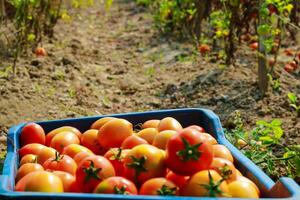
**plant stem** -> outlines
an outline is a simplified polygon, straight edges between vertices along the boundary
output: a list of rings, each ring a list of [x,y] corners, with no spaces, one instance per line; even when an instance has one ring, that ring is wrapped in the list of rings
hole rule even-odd
[[[268,160],[275,161],[280,161],[289,160],[295,157],[295,155],[290,156],[285,158],[279,158],[269,159],[265,159],[261,161],[254,163],[257,165],[267,162]]]

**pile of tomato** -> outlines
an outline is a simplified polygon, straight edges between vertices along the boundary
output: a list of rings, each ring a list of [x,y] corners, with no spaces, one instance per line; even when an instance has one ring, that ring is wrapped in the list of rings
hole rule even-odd
[[[41,125],[30,123],[24,126],[20,134],[20,143],[21,147],[19,151],[20,165],[17,172],[15,190],[20,191],[43,192],[67,192],[135,195],[167,195],[255,198],[259,198],[260,192],[258,188],[252,181],[245,177],[235,168],[233,156],[225,146],[218,144],[216,140],[201,127],[196,125],[183,128],[177,120],[171,117],[167,117],[160,120],[156,119],[148,120],[141,125],[139,131],[133,130],[133,124],[123,118],[105,117],[94,122],[89,129],[83,133],[71,126],[64,126],[53,130],[46,134]]]

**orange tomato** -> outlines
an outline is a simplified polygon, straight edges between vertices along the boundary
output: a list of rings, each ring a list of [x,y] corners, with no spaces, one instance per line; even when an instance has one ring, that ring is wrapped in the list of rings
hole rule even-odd
[[[73,127],[69,126],[64,126],[53,130],[46,135],[46,145],[49,146],[53,137],[59,133],[64,131],[68,131],[72,132],[77,135],[80,140],[81,136],[81,132],[77,129]]]
[[[50,158],[55,158],[56,152],[56,150],[50,147],[46,147],[42,149],[41,149],[37,155],[37,163],[41,164],[42,166],[44,162]]]
[[[198,196],[205,197],[203,196],[212,197],[225,197],[228,193],[228,186],[226,182],[226,181],[219,183],[222,179],[222,177],[214,170],[204,170],[199,172],[198,172],[192,176],[191,177],[184,186],[182,190],[182,195],[185,196]]]
[[[46,147],[47,146],[37,143],[30,143],[32,144],[28,144],[24,146],[19,150],[19,155],[21,159],[24,155],[31,154],[37,155],[40,150]]]
[[[43,167],[47,170],[56,171],[64,171],[69,173],[73,175],[75,175],[77,167],[77,165],[75,161],[70,157],[67,155],[60,155],[57,153],[55,158],[50,158],[43,163]]]
[[[28,174],[18,181],[15,188],[16,191],[25,191],[38,192],[42,192],[59,193],[64,192],[63,188],[63,184],[60,178],[57,176],[49,172],[45,171],[36,171]]]
[[[155,136],[158,134],[158,130],[155,128],[146,128],[142,130],[137,133],[138,136],[144,139],[150,144],[152,144]]]
[[[24,156],[23,156],[20,161],[20,164],[19,165],[21,166],[26,163],[36,163],[37,161],[37,156],[33,154],[28,154]]]
[[[73,159],[76,163],[78,166],[80,162],[85,158],[89,156],[95,155],[93,154],[95,153],[88,152],[82,151],[84,152],[80,152],[76,154],[73,158]]]
[[[71,144],[69,145],[63,149],[62,154],[65,154],[71,157],[72,158],[78,153],[82,152],[86,152],[93,153],[92,151],[85,147],[81,145],[75,144]]]
[[[113,117],[103,117],[105,118],[101,118],[96,121],[91,125],[91,129],[94,129],[99,130],[104,124],[113,119],[117,119]]]
[[[153,120],[149,120],[143,123],[142,126],[143,129],[150,128],[156,128],[157,129],[160,122],[160,120],[156,119],[151,119]]]
[[[166,131],[162,131],[157,134],[154,139],[152,145],[156,146],[158,148],[165,150],[166,148],[167,143],[171,137],[177,133],[176,131],[172,130],[164,130]]]
[[[231,182],[235,180],[236,180],[237,173],[236,169],[233,164],[233,163],[226,159],[215,157],[214,156],[213,161],[210,167],[210,168],[216,170],[226,181]]]
[[[141,144],[148,144],[148,142],[142,138],[134,134],[128,137],[122,142],[121,147],[123,149],[130,149]]]
[[[178,131],[182,130],[182,127],[180,123],[175,119],[171,117],[167,117],[163,119],[162,119],[159,124],[158,127],[158,131],[160,132],[166,130],[173,130]]]
[[[44,169],[40,164],[34,163],[27,163],[23,165],[18,169],[16,177],[16,182],[18,181],[26,175],[30,173],[30,172],[39,171],[44,171]]]
[[[153,178],[148,180],[144,183],[142,185],[139,192],[140,195],[160,195],[164,196],[169,195],[179,195],[179,188],[171,181],[165,178],[159,177],[161,178]]]
[[[98,130],[94,129],[90,129],[83,133],[81,139],[81,144],[89,149],[94,153],[98,155],[103,155],[107,150],[105,149],[99,144],[98,139]]]
[[[50,147],[54,148],[55,149],[59,152],[61,153],[65,147],[71,144],[79,144],[80,142],[80,141],[77,135],[76,136],[73,132],[67,131],[62,131],[53,137],[50,143]]]
[[[122,143],[125,139],[133,134],[133,127],[131,123],[124,119],[112,119],[106,123],[99,129],[98,136],[98,141],[100,145],[107,149],[115,147],[120,147]]]
[[[260,191],[256,184],[254,182],[247,178],[241,175],[241,176],[238,175],[236,179],[237,181],[241,181],[248,182],[254,187],[258,195],[259,197],[260,195]]]
[[[234,162],[233,155],[232,157],[230,150],[229,152],[228,148],[223,145],[218,144],[214,144],[216,145],[213,145],[213,149],[214,157],[218,157],[226,159],[233,163]]]
[[[73,185],[76,184],[75,176],[72,175],[64,171],[53,171],[52,173],[60,178],[63,184],[64,192],[74,192],[73,189]]]

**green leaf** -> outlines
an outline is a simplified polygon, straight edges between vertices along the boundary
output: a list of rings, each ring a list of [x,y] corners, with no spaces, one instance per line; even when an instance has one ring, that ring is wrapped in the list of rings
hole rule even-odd
[[[289,99],[292,104],[296,104],[297,100],[297,96],[293,93],[291,92],[290,91],[287,95]]]

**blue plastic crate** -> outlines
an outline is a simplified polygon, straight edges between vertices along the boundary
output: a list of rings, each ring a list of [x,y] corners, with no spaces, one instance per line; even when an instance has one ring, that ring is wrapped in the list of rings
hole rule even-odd
[[[189,125],[199,125],[205,128],[206,131],[214,136],[220,144],[227,146],[235,159],[235,165],[244,175],[254,181],[260,189],[263,197],[270,199],[280,199],[300,200],[300,188],[294,180],[290,178],[281,178],[275,183],[257,166],[247,158],[226,139],[219,119],[212,111],[205,109],[189,108],[191,109],[183,109],[165,110],[145,112],[107,115],[126,119],[134,124],[142,123],[150,119],[161,119],[168,116],[171,116],[175,118],[185,127]],[[181,200],[204,199],[212,200],[217,198],[201,197],[178,197],[144,196],[131,196],[98,194],[74,193],[48,193],[26,192],[14,192],[14,180],[17,170],[19,162],[18,150],[19,148],[19,135],[24,124],[20,124],[13,127],[9,130],[7,144],[7,156],[4,163],[3,173],[0,177],[0,199],[60,199],[64,200],[71,199],[100,199],[123,200],[127,199],[134,200],[145,200],[149,199],[160,200]],[[73,126],[77,128],[81,131],[87,130],[93,122],[102,117],[107,117],[105,116],[98,116],[96,117],[90,117],[71,119],[37,122],[39,124],[44,128],[46,133],[56,128],[63,126]],[[221,198],[225,200],[233,198]],[[234,198],[237,200],[240,198]]]

